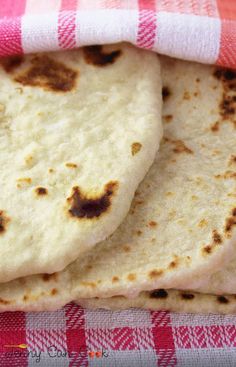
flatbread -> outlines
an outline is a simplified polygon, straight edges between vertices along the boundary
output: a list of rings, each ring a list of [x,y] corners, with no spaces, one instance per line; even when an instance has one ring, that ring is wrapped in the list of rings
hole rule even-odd
[[[161,289],[150,292],[141,292],[139,296],[133,299],[129,299],[122,296],[118,296],[102,299],[103,298],[91,299],[80,299],[76,302],[84,308],[93,309],[121,310],[131,308],[138,308],[159,311],[161,310],[181,313],[208,314],[236,314],[236,295],[222,295],[218,296],[210,294],[205,294],[175,290],[167,290]]]
[[[162,61],[165,99],[163,117],[165,124],[165,136],[154,164],[137,192],[128,215],[123,223],[109,239],[99,244],[91,251],[67,267],[64,271],[50,276],[43,274],[16,280],[0,285],[0,310],[43,310],[59,308],[71,300],[89,298],[94,302],[94,297],[104,298],[116,295],[122,295],[136,299],[125,301],[127,306],[135,304],[141,291],[162,288],[189,289],[206,286],[205,282],[212,275],[211,282],[208,286],[208,293],[213,293],[210,286],[215,287],[213,272],[223,268],[223,264],[233,257],[235,241],[235,194],[234,161],[235,139],[234,114],[223,116],[220,108],[226,88],[224,80],[219,79],[219,70],[214,67],[163,58]],[[109,305],[113,300],[108,299],[99,301]],[[215,129],[215,122],[218,118],[219,126]],[[221,74],[228,73],[220,69]],[[203,296],[206,303],[208,298]],[[217,297],[213,296],[214,302]]]
[[[137,186],[146,173],[154,159],[162,134],[161,109],[162,104],[159,60],[153,53],[140,50],[128,44],[118,44],[111,46],[95,46],[77,50],[0,59],[0,167],[1,192],[0,205],[0,282],[5,282],[25,275],[44,272],[49,273],[61,270],[85,251],[114,232],[127,213]]]
[[[138,189],[128,216],[116,232],[106,241],[100,244],[91,253],[73,265],[75,293],[82,298],[122,295],[129,297],[136,297],[140,291],[161,288],[191,289],[203,286],[208,276],[221,269],[233,256],[236,239],[236,170],[235,164],[236,142],[234,89],[236,78],[235,72],[195,63],[163,58],[162,67],[165,100],[162,118],[165,122],[164,137],[160,150],[154,163],[145,179]]]

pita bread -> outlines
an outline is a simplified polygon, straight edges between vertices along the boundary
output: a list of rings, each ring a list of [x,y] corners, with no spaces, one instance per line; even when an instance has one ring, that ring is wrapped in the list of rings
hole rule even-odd
[[[78,50],[1,59],[0,76],[1,80],[0,97],[0,171],[1,187],[0,212],[0,281],[5,282],[25,275],[44,272],[49,273],[61,270],[81,254],[99,241],[103,240],[115,230],[127,213],[136,188],[146,173],[154,159],[162,134],[161,109],[162,104],[160,71],[158,58],[152,53],[140,50],[128,44],[118,44],[111,46],[94,46]]]
[[[162,61],[166,100],[164,106],[163,117],[165,121],[165,137],[153,166],[136,193],[130,212],[124,222],[108,240],[99,244],[91,251],[67,267],[64,271],[49,276],[44,274],[27,277],[0,285],[0,310],[40,310],[55,309],[74,299],[91,298],[117,295],[123,295],[137,297],[140,291],[158,288],[165,284],[170,288],[183,289],[205,286],[205,280],[232,256],[235,234],[234,217],[235,195],[235,180],[227,172],[234,170],[232,157],[235,147],[235,129],[230,116],[224,119],[219,108],[224,90],[224,82],[215,76],[216,71],[214,67],[163,58]],[[212,129],[212,121],[219,120],[219,129]],[[213,293],[210,288],[214,283],[213,275],[207,293]]]
[[[84,308],[95,309],[100,308],[110,310],[121,310],[131,308],[136,308],[147,309],[157,311],[163,310],[182,313],[223,314],[236,314],[236,295],[222,295],[218,296],[209,294],[205,294],[175,290],[167,290],[161,289],[150,292],[141,292],[139,296],[133,299],[129,299],[121,296],[116,296],[109,298],[101,299],[103,298],[91,299],[80,299],[76,302]]]
[[[235,166],[236,140],[234,101],[232,95],[236,76],[234,72],[194,63],[164,58],[162,58],[162,68],[165,98],[163,117],[165,122],[164,137],[160,150],[154,163],[145,179],[138,189],[129,213],[126,219],[115,233],[86,256],[72,265],[75,292],[80,298],[120,296],[135,297],[142,291],[160,288],[191,289],[203,286],[207,277],[222,268],[232,257],[236,240],[236,170]]]

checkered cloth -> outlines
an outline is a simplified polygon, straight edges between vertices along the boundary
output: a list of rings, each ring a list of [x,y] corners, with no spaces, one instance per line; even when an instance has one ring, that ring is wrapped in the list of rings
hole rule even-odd
[[[72,303],[57,312],[27,313],[5,313],[0,315],[0,366],[4,367],[49,366],[57,367],[97,366],[108,367],[151,367],[155,366],[164,367],[187,367],[212,366],[217,367],[236,366],[236,318],[232,316],[216,316],[186,315],[173,314],[166,312],[153,312],[137,310],[130,310],[118,312],[85,310]]]
[[[117,312],[84,310],[72,303],[60,311],[47,313],[5,313],[0,315],[0,367],[57,366],[121,366],[134,367],[171,366],[216,366],[236,366],[236,316],[219,316],[181,315],[164,312],[151,312],[139,310],[132,310]],[[236,1],[232,0],[90,0],[0,0],[0,55],[5,55],[72,48],[84,45],[128,41],[142,48],[151,49],[172,56],[209,63],[215,63],[226,66],[236,67]]]
[[[5,55],[72,48],[92,44],[98,44],[128,41],[142,48],[151,49],[170,56],[207,63],[216,63],[221,65],[235,67],[236,63],[236,0],[231,0],[0,0],[0,55]]]

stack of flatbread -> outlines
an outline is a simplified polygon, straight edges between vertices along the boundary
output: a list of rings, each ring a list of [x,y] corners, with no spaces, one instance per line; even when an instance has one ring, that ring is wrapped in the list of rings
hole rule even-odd
[[[172,59],[125,44],[91,46],[71,51],[7,58],[0,60],[0,176],[1,180],[0,215],[0,311],[19,310],[29,311],[54,310],[73,300],[88,308],[124,309],[130,307],[171,310],[179,312],[236,313],[236,71]]]

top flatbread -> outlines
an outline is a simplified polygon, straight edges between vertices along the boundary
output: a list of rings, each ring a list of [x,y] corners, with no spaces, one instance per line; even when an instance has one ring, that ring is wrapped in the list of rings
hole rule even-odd
[[[221,70],[214,67],[163,58],[162,61],[165,99],[163,117],[165,124],[164,139],[154,164],[138,190],[132,204],[131,210],[123,223],[109,239],[99,244],[90,252],[70,265],[63,271],[50,276],[43,274],[20,279],[0,285],[0,310],[40,310],[55,309],[74,299],[101,297],[116,295],[137,296],[141,290],[152,290],[156,288],[175,288],[190,289],[197,286],[204,286],[205,280],[231,258],[235,242],[235,179],[234,175],[235,135],[233,104],[226,78],[231,78],[231,85],[234,74],[230,71]],[[230,101],[232,110],[227,113],[222,109],[224,101]],[[111,301],[95,301],[95,305],[109,305]],[[137,303],[127,301],[126,305],[139,305],[140,297],[136,297]],[[211,293],[211,288],[213,276],[207,290]]]
[[[30,274],[59,271],[76,258],[84,251],[113,232],[127,213],[136,188],[152,163],[162,135],[161,112],[161,83],[158,57],[153,54],[126,44],[102,47],[96,46],[73,51],[8,58],[0,60],[0,176],[1,184],[0,207],[0,282]]]

